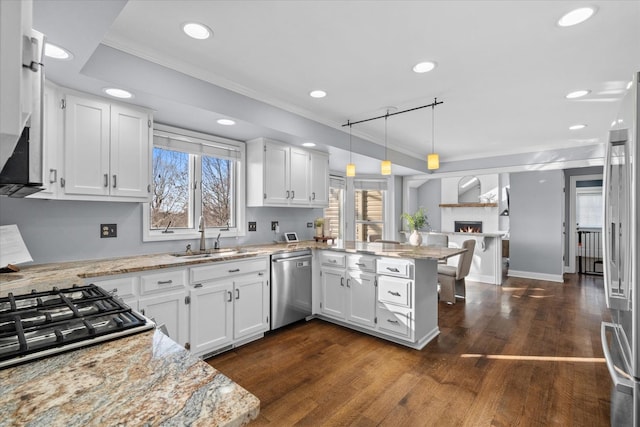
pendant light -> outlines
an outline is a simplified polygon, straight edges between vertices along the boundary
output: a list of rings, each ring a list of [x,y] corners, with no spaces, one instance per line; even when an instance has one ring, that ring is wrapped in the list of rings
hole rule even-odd
[[[387,122],[389,114],[388,110],[387,109],[387,113],[385,116],[385,158],[386,159],[381,162],[381,174],[384,175],[391,175],[391,162],[386,158],[388,158],[387,154]]]
[[[434,98],[434,102],[432,105],[432,148],[431,153],[427,157],[427,164],[428,170],[435,170],[439,169],[439,155],[435,151],[435,106],[437,103],[437,98]]]
[[[346,176],[349,177],[354,177],[355,175],[355,165],[352,161],[352,127],[350,123],[348,121],[349,125],[349,162],[346,167]]]

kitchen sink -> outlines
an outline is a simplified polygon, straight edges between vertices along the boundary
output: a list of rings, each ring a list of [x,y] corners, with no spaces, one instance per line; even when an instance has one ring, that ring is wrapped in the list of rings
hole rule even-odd
[[[182,259],[195,259],[212,258],[212,259],[244,253],[247,253],[247,251],[242,249],[238,250],[233,249],[227,250],[213,250],[205,252],[193,251],[189,253],[185,252],[181,253],[174,253],[170,256],[178,257]]]

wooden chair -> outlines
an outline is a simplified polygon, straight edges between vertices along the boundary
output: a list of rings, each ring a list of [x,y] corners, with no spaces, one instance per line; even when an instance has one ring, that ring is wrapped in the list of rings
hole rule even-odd
[[[463,254],[459,255],[457,266],[443,265],[438,265],[438,279],[440,286],[440,298],[449,304],[454,304],[456,297],[464,299],[466,295],[466,289],[465,278],[469,273],[474,254],[475,245],[476,243],[475,239],[470,239],[463,242],[462,248],[467,250]]]

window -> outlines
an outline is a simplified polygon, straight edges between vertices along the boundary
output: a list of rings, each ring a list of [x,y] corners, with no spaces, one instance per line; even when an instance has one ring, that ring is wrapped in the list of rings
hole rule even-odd
[[[387,184],[387,180],[354,180],[354,199],[355,221],[355,240],[364,242],[373,241],[384,238],[385,218],[385,201]]]
[[[576,221],[579,228],[602,228],[602,213],[603,208],[602,201],[602,188],[577,188],[576,199]]]
[[[341,240],[344,240],[344,209],[345,187],[345,182],[344,178],[330,176],[329,193],[329,206],[324,209],[325,228],[328,226],[326,233],[331,236],[336,237]]]
[[[206,228],[216,229],[224,236],[233,236],[244,235],[243,221],[244,215],[244,143],[161,125],[157,125],[154,131],[154,141],[152,165],[153,182],[152,199],[145,211],[145,240],[165,240],[194,238],[199,236],[198,231],[199,218],[203,216]]]

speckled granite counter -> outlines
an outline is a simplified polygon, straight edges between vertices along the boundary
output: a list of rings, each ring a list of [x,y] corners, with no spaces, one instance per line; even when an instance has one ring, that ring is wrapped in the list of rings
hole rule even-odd
[[[0,371],[0,426],[126,426],[151,426],[180,425],[203,426],[242,426],[258,416],[260,402],[256,397],[207,364],[192,356],[180,346],[157,330],[143,333],[51,357],[38,361]]]

